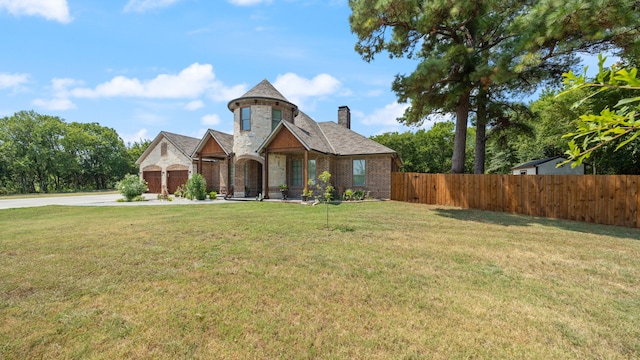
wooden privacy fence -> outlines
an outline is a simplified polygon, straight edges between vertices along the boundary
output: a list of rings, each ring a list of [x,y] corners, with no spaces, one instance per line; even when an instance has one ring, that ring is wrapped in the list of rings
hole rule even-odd
[[[400,201],[451,206],[514,213],[536,216],[632,227],[640,227],[640,176],[636,175],[495,175],[406,173],[394,172],[392,176],[391,199]]]

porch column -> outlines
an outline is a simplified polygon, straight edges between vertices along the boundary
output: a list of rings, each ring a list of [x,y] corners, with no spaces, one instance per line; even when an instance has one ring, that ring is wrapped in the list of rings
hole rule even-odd
[[[308,167],[309,159],[309,155],[307,150],[305,150],[304,154],[303,173],[303,190],[305,194],[308,190],[308,177],[309,171]]]
[[[268,149],[265,149],[265,154],[263,170],[264,174],[263,179],[264,183],[263,188],[263,199],[269,199],[269,153]]]
[[[232,179],[231,175],[232,169],[231,170],[232,162],[232,156],[231,154],[227,156],[227,190],[225,196],[226,198],[230,198],[232,193]]]

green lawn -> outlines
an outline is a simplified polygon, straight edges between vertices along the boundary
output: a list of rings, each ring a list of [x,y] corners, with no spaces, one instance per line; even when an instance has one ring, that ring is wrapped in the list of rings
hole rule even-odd
[[[255,358],[392,359],[437,358],[628,359],[640,357],[640,230],[503,214],[392,202],[347,203],[329,206],[330,229],[325,229],[325,206],[249,202],[236,204],[176,206],[106,207],[49,207],[0,211],[0,359],[52,358],[155,358],[248,359]]]

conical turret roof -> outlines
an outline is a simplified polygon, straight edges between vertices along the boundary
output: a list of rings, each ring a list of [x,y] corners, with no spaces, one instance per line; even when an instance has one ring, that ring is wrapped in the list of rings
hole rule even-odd
[[[264,79],[250,90],[240,97],[232,100],[228,103],[228,107],[231,111],[232,107],[232,104],[240,100],[253,99],[266,99],[280,101],[288,103],[297,108],[297,106],[284,97],[267,79]]]

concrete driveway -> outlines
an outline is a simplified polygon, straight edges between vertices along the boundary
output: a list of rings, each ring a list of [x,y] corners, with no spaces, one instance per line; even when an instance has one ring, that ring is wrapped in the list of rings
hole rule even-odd
[[[25,198],[15,199],[0,199],[0,209],[35,207],[53,205],[82,206],[130,206],[153,205],[208,204],[213,204],[234,203],[234,201],[226,201],[220,198],[216,200],[193,201],[182,198],[174,198],[173,201],[163,201],[157,200],[157,194],[143,194],[148,201],[134,202],[117,202],[117,200],[123,198],[121,194],[97,194],[95,195],[63,196]]]

